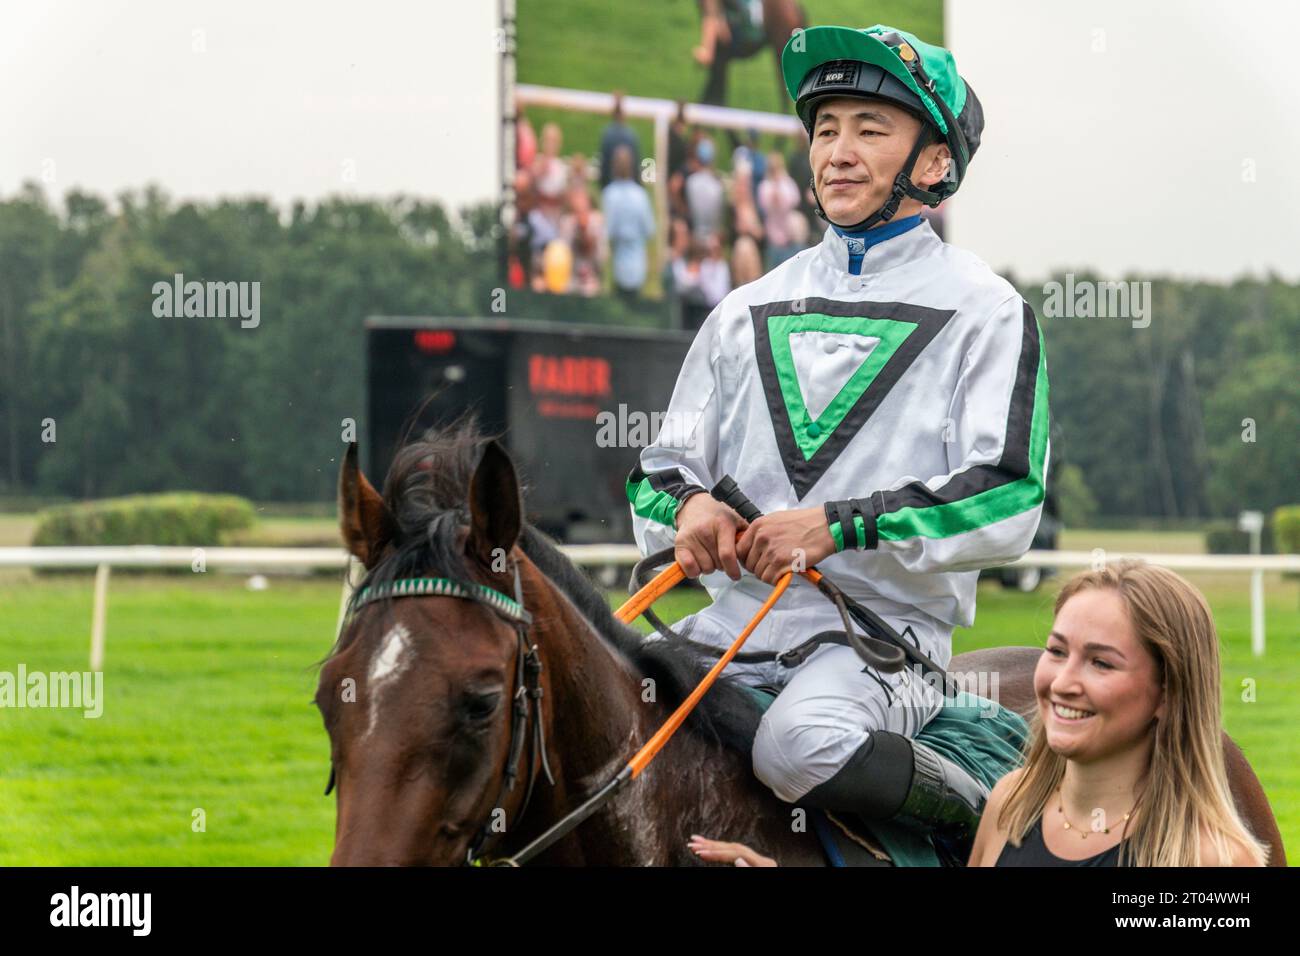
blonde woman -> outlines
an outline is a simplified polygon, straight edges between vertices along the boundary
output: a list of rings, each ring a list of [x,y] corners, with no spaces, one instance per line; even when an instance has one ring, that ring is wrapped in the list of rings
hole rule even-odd
[[[1071,578],[1056,597],[1054,622],[1033,679],[1037,702],[1024,766],[1004,776],[993,789],[982,815],[969,862],[973,866],[1263,866],[1268,849],[1242,823],[1230,792],[1223,757],[1218,640],[1211,612],[1202,595],[1177,573],[1138,561],[1124,561]],[[702,860],[746,866],[775,866],[777,862],[745,846],[693,836],[690,846]]]
[[[1037,701],[1025,765],[998,781],[985,807],[969,864],[991,866],[1261,866],[1267,850],[1242,824],[1229,789],[1222,750],[1221,687],[1218,640],[1210,609],[1199,592],[1176,573],[1144,562],[1127,561],[1072,577],[1056,598],[1054,623],[1033,679]]]

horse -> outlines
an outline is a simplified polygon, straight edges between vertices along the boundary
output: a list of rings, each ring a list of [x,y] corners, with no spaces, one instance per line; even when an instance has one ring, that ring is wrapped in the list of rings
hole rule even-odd
[[[353,443],[340,464],[339,507],[342,540],[367,571],[351,601],[349,617],[322,666],[315,700],[331,742],[331,785],[337,785],[336,830],[331,865],[464,865],[472,855],[501,858],[526,846],[619,772],[698,682],[706,668],[674,643],[640,633],[615,618],[604,596],[549,538],[526,522],[520,483],[508,454],[469,419],[405,444],[394,458],[382,497],[362,474]],[[817,835],[753,775],[749,753],[762,711],[752,693],[724,677],[713,686],[685,723],[647,768],[602,808],[536,858],[543,865],[704,865],[686,846],[691,833],[722,834],[772,855],[782,865],[827,866]],[[1000,703],[1028,716],[1035,706],[1031,680],[1040,649],[1008,647],[957,655],[950,666],[954,671],[999,673]],[[1273,862],[1284,866],[1280,835],[1259,783],[1241,751],[1224,735],[1233,794],[1248,826],[1273,847]],[[365,599],[432,575],[458,584],[399,599]],[[526,771],[516,771],[526,750]]]
[[[708,67],[708,77],[698,102],[713,105],[726,105],[727,70],[731,61],[750,58],[765,48],[771,49],[776,69],[778,98],[782,104],[786,104],[786,93],[780,67],[781,52],[794,31],[806,27],[806,15],[797,0],[761,0],[762,24],[753,22],[748,2],[728,0],[701,0],[701,17],[725,17],[730,37],[725,41],[718,36]]]

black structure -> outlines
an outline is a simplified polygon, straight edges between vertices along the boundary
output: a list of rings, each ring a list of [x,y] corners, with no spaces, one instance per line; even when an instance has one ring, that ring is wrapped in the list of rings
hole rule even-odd
[[[375,483],[384,477],[413,414],[423,407],[411,433],[475,409],[484,430],[501,434],[526,486],[530,522],[564,542],[630,543],[633,529],[624,484],[641,448],[652,440],[693,337],[691,333],[517,320],[371,317],[366,321],[368,416],[366,439],[368,474]]]

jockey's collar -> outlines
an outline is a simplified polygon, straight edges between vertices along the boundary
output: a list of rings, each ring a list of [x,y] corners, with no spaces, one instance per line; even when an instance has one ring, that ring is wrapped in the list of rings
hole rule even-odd
[[[844,239],[848,250],[848,273],[855,275],[861,274],[861,267],[866,251],[875,245],[904,233],[919,225],[923,218],[918,214],[882,224],[870,229],[857,231],[845,229],[832,223],[831,228]]]

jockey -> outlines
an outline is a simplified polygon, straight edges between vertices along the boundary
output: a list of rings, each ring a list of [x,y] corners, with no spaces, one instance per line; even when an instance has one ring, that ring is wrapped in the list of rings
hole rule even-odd
[[[722,652],[755,614],[782,573],[816,565],[851,597],[877,614],[942,668],[950,662],[952,628],[974,624],[978,569],[1014,561],[1029,548],[1041,516],[1049,457],[1048,381],[1038,322],[1014,288],[974,255],[942,242],[919,213],[956,192],[980,141],[983,111],[948,50],[879,24],[866,29],[827,26],[795,33],[782,52],[783,81],[809,134],[816,212],[829,223],[820,242],[728,295],[712,310],[688,351],[656,442],[643,449],[626,483],[638,546],[646,554],[673,545],[678,563],[709,590],[713,604],[684,621],[691,638]],[[755,774],[784,801],[925,827],[957,840],[973,835],[988,790],[961,768],[913,738],[940,710],[942,695],[916,672],[878,673],[842,643],[824,643],[803,660],[732,663],[726,670],[745,684],[781,690],[759,724],[751,755]],[[797,576],[743,650],[781,653],[843,624],[835,608],[807,579]],[[728,474],[765,516],[750,524],[706,491]]]

